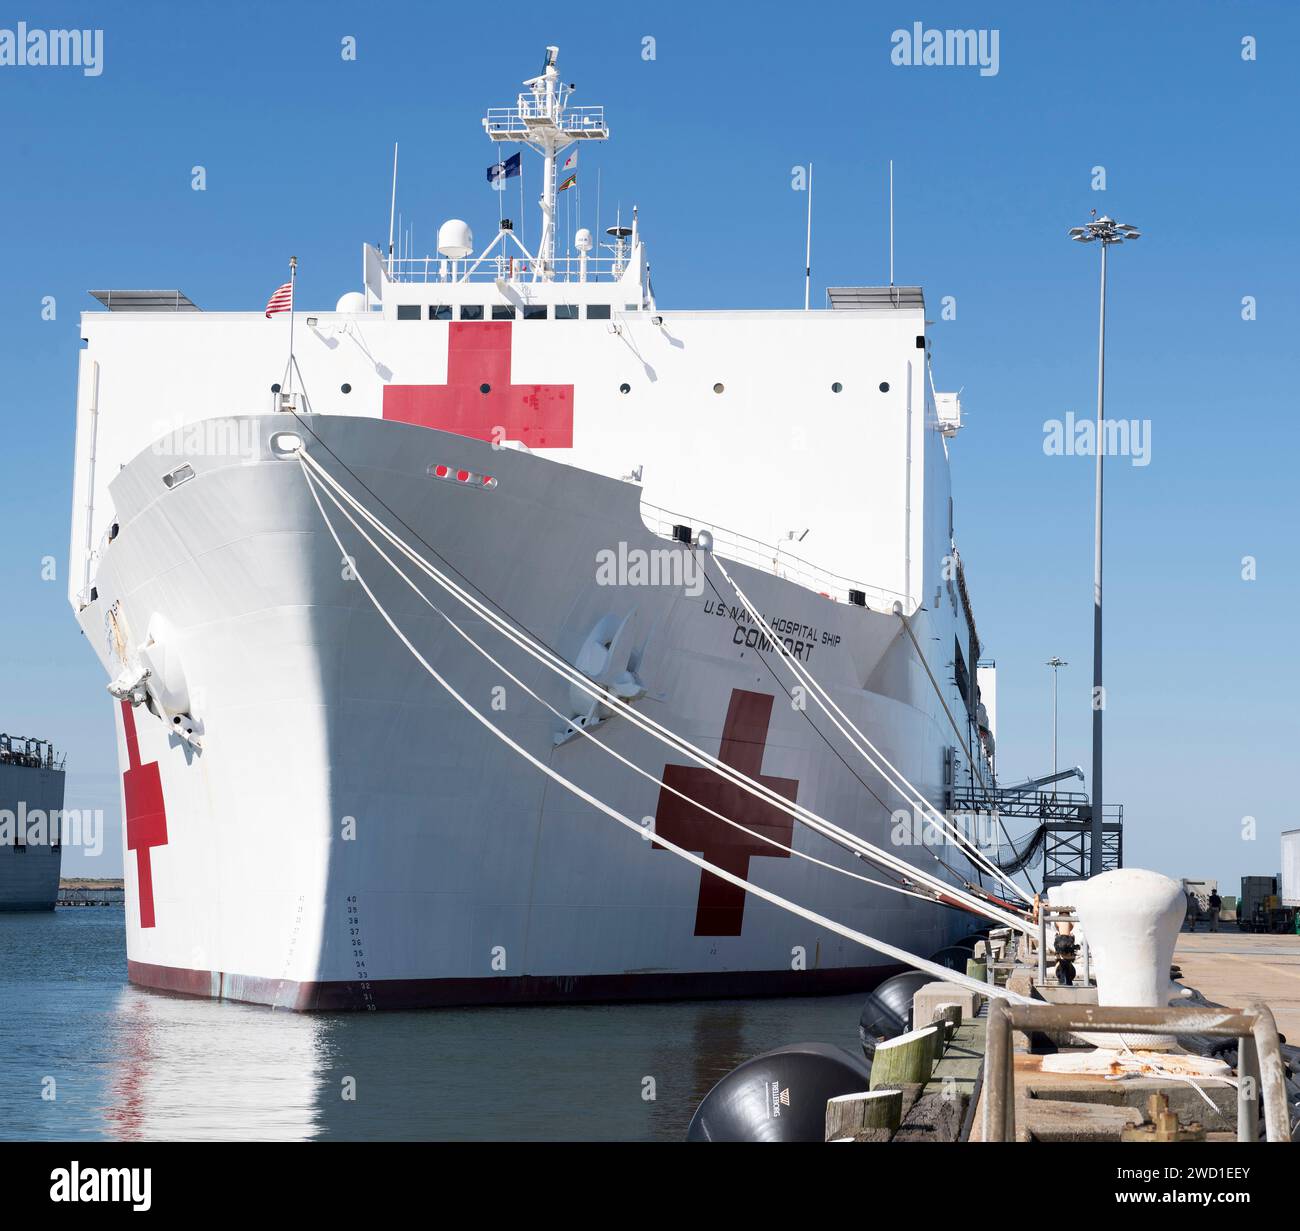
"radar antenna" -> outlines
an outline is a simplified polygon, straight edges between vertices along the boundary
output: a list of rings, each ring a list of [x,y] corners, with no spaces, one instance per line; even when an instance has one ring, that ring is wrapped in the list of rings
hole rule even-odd
[[[543,189],[541,198],[542,230],[534,272],[534,280],[551,280],[555,269],[556,157],[576,141],[607,140],[609,135],[602,106],[569,106],[568,101],[576,86],[561,82],[558,71],[558,46],[547,46],[543,73],[526,81],[513,108],[490,108],[482,123],[491,141],[525,144],[542,155],[544,164]]]

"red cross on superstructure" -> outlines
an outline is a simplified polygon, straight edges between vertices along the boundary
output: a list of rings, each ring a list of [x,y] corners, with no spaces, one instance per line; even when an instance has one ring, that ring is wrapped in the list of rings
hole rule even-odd
[[[662,782],[689,797],[689,801],[661,787],[655,819],[655,833],[737,876],[747,878],[752,856],[788,858],[789,854],[727,824],[696,806],[701,805],[789,847],[793,831],[793,817],[772,804],[753,796],[707,768],[667,764]],[[761,775],[761,771],[774,697],[735,688],[732,692],[723,730],[718,759],[794,803],[798,780]],[[702,869],[694,935],[699,936],[740,936],[742,929],[746,891]]]
[[[155,918],[151,860],[151,848],[167,844],[166,816],[158,762],[141,765],[134,710],[128,702],[122,701],[122,709],[129,768],[123,774],[124,801],[126,818],[127,848],[136,852],[140,928],[155,927]]]
[[[512,323],[507,322],[453,323],[449,325],[447,384],[443,385],[386,385],[383,397],[383,419],[420,425],[487,441],[516,440],[531,448],[571,448],[573,443],[573,385],[511,384]]]

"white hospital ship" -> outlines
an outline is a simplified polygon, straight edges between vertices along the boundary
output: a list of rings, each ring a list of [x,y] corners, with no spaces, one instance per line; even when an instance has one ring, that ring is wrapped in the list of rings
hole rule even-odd
[[[866,987],[899,963],[783,906],[785,901],[924,957],[980,923],[924,880],[1005,893],[954,844],[899,842],[892,814],[909,802],[806,694],[810,675],[902,781],[939,809],[961,788],[993,787],[991,690],[956,542],[948,467],[961,416],[957,396],[933,392],[923,294],[913,287],[831,289],[824,309],[678,311],[653,296],[643,222],[557,235],[557,181],[567,153],[608,136],[603,107],[571,105],[551,47],[541,74],[483,124],[504,169],[512,145],[542,164],[541,241],[529,250],[507,220],[481,250],[462,221],[442,225],[437,256],[419,260],[365,246],[362,284],[328,310],[205,312],[178,291],[103,291],[82,321],[69,599],[115,695],[124,803],[129,974],[138,985],[301,1009],[798,993]],[[917,876],[859,857],[858,841],[884,848]],[[676,847],[764,891],[766,898],[678,856]],[[706,755],[704,764],[655,736],[653,722]]]

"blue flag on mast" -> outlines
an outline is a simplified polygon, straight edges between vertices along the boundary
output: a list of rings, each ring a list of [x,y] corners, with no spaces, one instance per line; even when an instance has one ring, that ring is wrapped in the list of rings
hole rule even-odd
[[[521,175],[521,152],[517,152],[503,162],[498,162],[487,168],[486,174],[488,182],[495,188],[500,189],[504,188],[504,181],[510,177]]]

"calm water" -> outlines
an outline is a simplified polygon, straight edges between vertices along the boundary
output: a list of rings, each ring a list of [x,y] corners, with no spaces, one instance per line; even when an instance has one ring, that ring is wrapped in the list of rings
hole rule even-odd
[[[78,907],[47,914],[0,916],[0,1139],[578,1139],[681,1140],[697,1102],[715,1081],[746,1057],[785,1043],[822,1040],[856,1051],[860,997],[654,1005],[462,1010],[301,1016],[259,1007],[168,996],[135,989],[126,984],[122,909]],[[347,1078],[355,1081],[355,1101],[342,1097]],[[654,1101],[641,1097],[648,1077],[654,1080]]]

